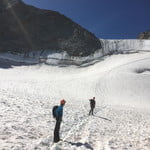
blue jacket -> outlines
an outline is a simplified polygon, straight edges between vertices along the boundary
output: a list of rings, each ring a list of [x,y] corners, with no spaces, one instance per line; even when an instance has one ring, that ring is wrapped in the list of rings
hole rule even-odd
[[[61,117],[62,119],[63,113],[63,106],[62,105],[58,106],[58,108],[56,110],[56,117]]]

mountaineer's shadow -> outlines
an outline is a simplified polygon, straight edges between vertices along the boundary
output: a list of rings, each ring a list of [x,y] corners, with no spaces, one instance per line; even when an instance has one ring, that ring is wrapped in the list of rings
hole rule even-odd
[[[93,117],[95,117],[106,120],[110,122],[112,122],[110,119],[98,116],[93,115],[95,116]]]
[[[78,147],[83,146],[87,149],[94,150],[90,144],[86,142],[85,143],[77,142],[76,143],[64,140],[66,141],[63,141],[74,146]]]

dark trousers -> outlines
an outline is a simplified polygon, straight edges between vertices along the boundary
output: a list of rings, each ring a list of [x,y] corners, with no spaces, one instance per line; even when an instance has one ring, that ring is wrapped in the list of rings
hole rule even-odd
[[[90,109],[89,114],[90,116],[92,114],[93,116],[94,107],[91,107],[91,111]]]
[[[56,122],[54,132],[54,142],[59,142],[60,141],[59,132],[60,128],[61,120],[60,118],[56,118]]]

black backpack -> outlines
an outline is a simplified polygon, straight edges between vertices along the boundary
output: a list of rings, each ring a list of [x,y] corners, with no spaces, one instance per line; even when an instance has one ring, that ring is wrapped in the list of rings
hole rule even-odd
[[[54,105],[56,106],[53,106],[52,110],[53,118],[56,118],[56,112],[55,114],[57,107],[58,109],[58,105]]]

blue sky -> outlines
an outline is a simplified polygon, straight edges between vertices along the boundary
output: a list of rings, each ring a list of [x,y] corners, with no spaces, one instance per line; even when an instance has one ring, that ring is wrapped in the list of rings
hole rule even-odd
[[[148,30],[150,30],[150,0],[23,0],[25,3],[30,4],[39,8],[52,10],[57,11],[72,19],[74,21],[79,24],[83,27],[87,29],[91,32],[95,34],[98,38],[109,39],[132,39],[137,38],[138,34],[142,32]]]

